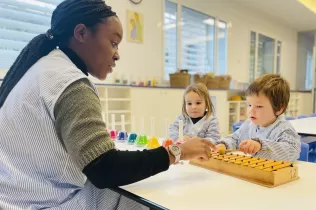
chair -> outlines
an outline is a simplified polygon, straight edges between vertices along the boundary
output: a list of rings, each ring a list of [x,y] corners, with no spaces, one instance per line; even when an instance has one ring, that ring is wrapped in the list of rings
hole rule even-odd
[[[234,123],[232,126],[232,128],[233,132],[234,132],[239,129],[239,128],[243,123],[245,121],[241,121]]]
[[[311,142],[307,143],[309,144],[310,152],[312,152],[316,153],[316,141]]]
[[[299,114],[298,119],[308,118],[309,116],[304,115],[300,115]]]
[[[301,149],[300,156],[298,160],[303,161],[308,161],[309,151],[309,145],[307,143],[301,142]]]
[[[286,120],[295,120],[297,118],[291,117],[286,117]]]
[[[309,154],[308,161],[311,162],[316,163],[316,153],[314,152],[310,152]]]

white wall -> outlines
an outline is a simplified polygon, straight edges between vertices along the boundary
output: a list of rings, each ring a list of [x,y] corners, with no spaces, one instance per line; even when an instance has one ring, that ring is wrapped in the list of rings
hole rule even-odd
[[[120,19],[123,26],[124,36],[122,42],[119,46],[119,51],[121,59],[114,70],[119,76],[123,74],[130,78],[133,74],[134,79],[145,80],[147,76],[149,80],[154,77],[162,78],[163,74],[163,34],[162,30],[163,10],[163,5],[161,0],[142,1],[142,3],[138,5],[133,5],[130,1],[124,0],[106,0],[107,4],[112,7]],[[127,32],[127,10],[139,12],[144,15],[144,43],[140,44],[127,42],[126,34]],[[112,81],[114,73],[109,75],[105,83],[109,83]]]

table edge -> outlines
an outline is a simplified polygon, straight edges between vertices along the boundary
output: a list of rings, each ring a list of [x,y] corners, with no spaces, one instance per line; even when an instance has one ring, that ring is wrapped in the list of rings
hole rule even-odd
[[[112,190],[128,198],[148,207],[152,210],[169,210],[169,209],[160,205],[149,200],[139,196],[135,194],[123,189],[119,187],[115,187],[117,188],[109,188]]]

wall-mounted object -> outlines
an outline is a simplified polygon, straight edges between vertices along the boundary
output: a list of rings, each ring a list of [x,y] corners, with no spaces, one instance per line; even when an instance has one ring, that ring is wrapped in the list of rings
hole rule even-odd
[[[139,43],[143,43],[144,39],[144,19],[143,14],[136,12],[127,10],[127,40],[130,42]]]
[[[130,2],[132,2],[134,4],[139,4],[143,1],[141,0],[130,0]]]

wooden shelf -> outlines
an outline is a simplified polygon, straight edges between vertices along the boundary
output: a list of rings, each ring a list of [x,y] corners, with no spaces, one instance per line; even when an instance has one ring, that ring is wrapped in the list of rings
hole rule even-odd
[[[246,113],[245,109],[247,108],[245,99],[241,101],[228,101],[229,112],[228,117],[228,122],[229,128],[228,126],[229,132],[230,133],[232,133],[232,125],[237,122],[242,121],[243,121],[247,118],[245,113]]]
[[[107,101],[111,102],[109,101],[121,102],[119,101],[124,102],[122,101],[127,102],[131,101],[131,99],[129,98],[107,98],[109,99],[104,98],[100,98],[100,101],[104,102],[102,101]]]
[[[295,117],[295,118],[297,117],[299,113],[298,114],[299,110],[299,104],[300,98],[298,94],[296,93],[291,93],[290,98],[290,99],[287,110],[286,109],[285,116],[288,117]]]
[[[102,114],[103,120],[108,124],[106,125],[111,126],[111,115],[114,114],[119,115],[121,114],[125,116],[125,122],[124,124],[130,128],[131,122],[130,123],[131,117],[131,95],[130,91],[131,91],[130,87],[110,86],[101,85],[97,85],[97,88],[99,93],[100,101],[102,105]],[[115,122],[115,126],[120,126],[121,124],[120,120],[120,116],[116,116]]]
[[[131,113],[131,111],[129,110],[108,110],[108,113],[111,114],[120,114],[127,113]]]
[[[128,125],[132,124],[131,123],[130,121],[127,121],[123,124]],[[120,126],[121,124],[121,122],[115,122],[116,127],[117,125]]]

